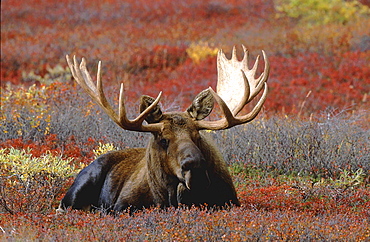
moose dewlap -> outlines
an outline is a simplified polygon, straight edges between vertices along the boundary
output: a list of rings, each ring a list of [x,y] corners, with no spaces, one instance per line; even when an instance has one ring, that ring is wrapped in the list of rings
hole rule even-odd
[[[148,96],[142,96],[140,106],[140,115],[131,121],[127,117],[124,102],[124,92],[122,84],[120,90],[118,114],[114,111],[104,95],[101,78],[101,61],[98,65],[97,84],[94,85],[83,58],[79,66],[75,56],[72,61],[67,54],[67,62],[74,78],[93,100],[107,113],[109,117],[123,129],[140,132],[150,132],[152,136],[146,148],[135,148],[109,152],[99,157],[80,172],[62,200],[58,209],[61,212],[70,207],[74,209],[90,210],[96,208],[112,211],[121,211],[130,207],[139,209],[152,206],[204,205],[212,207],[222,207],[226,205],[240,205],[233,183],[225,162],[220,152],[209,137],[201,130],[218,130],[225,129],[252,121],[261,110],[267,95],[267,81],[269,73],[269,65],[266,55],[262,50],[265,66],[263,73],[256,79],[255,74],[258,64],[258,57],[252,69],[248,69],[248,52],[243,45],[244,55],[242,62],[237,60],[235,46],[230,60],[226,58],[223,52],[219,51],[217,59],[218,76],[217,93],[210,88],[204,90],[196,96],[193,102],[185,112],[162,112],[159,103],[161,92],[156,99]],[[215,99],[219,105],[224,117],[215,121],[204,120],[212,111]],[[260,99],[250,112],[244,115],[238,114],[253,98],[264,89]]]

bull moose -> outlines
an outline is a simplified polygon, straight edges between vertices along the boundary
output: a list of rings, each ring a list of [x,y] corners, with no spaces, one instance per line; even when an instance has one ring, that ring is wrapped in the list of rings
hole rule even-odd
[[[152,135],[146,148],[134,148],[109,152],[99,157],[80,172],[62,200],[57,211],[62,212],[69,208],[89,211],[97,208],[117,212],[130,208],[139,209],[152,206],[159,206],[163,207],[185,205],[204,205],[210,207],[221,207],[231,205],[240,206],[232,180],[222,155],[207,133],[201,130],[221,130],[252,121],[260,111],[266,99],[267,93],[267,81],[269,73],[269,63],[263,50],[264,64],[264,70],[259,77],[255,78],[259,55],[252,69],[248,68],[248,52],[243,45],[244,55],[242,61],[237,60],[235,46],[230,60],[220,49],[217,58],[217,68],[218,72],[217,93],[210,87],[199,93],[185,112],[162,112],[159,103],[161,96],[161,91],[156,99],[145,95],[141,97],[140,113],[133,121],[127,118],[124,100],[124,88],[122,83],[120,88],[118,114],[115,112],[105,96],[102,85],[101,62],[98,63],[97,76],[97,84],[95,85],[86,67],[86,62],[83,57],[79,66],[76,57],[72,59],[67,55],[67,62],[74,78],[86,92],[108,115],[111,119],[123,129],[140,132],[150,132]],[[263,88],[264,90],[259,100],[249,113],[243,115],[239,114],[245,105],[251,101]],[[220,119],[213,121],[204,119],[212,112],[215,99],[223,115]]]

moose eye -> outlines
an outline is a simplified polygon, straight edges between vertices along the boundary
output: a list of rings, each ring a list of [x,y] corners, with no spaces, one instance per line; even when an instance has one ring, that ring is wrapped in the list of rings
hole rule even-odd
[[[166,149],[167,147],[168,149],[169,141],[170,140],[165,139],[161,139],[159,142],[162,147]]]

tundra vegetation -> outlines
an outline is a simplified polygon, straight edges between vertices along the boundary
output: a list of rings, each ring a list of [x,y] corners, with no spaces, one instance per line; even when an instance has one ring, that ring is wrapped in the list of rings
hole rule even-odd
[[[234,1],[228,0],[210,1],[124,1],[50,1],[32,0],[23,2],[8,0],[1,3],[1,74],[0,147],[0,239],[7,241],[27,240],[138,241],[170,240],[183,241],[223,241],[253,240],[272,241],[303,240],[326,241],[330,240],[367,241],[370,235],[370,190],[369,186],[370,154],[369,98],[370,92],[370,38],[369,1],[304,1],[296,0],[266,1]],[[205,208],[150,208],[133,213],[123,212],[115,216],[71,210],[62,215],[56,215],[55,210],[77,173],[99,155],[111,150],[145,146],[150,134],[124,131],[108,118],[73,81],[64,58],[69,52],[89,59],[88,68],[95,73],[97,60],[102,60],[106,95],[117,106],[116,86],[124,82],[128,113],[137,115],[140,94],[155,96],[163,90],[162,107],[164,111],[185,110],[196,94],[210,86],[214,88],[217,80],[216,63],[217,50],[222,48],[227,55],[235,44],[239,50],[242,43],[250,50],[253,60],[262,48],[268,55],[270,64],[269,93],[263,109],[253,122],[226,130],[210,132],[228,164],[241,206],[218,211]],[[218,119],[217,107],[211,119]]]

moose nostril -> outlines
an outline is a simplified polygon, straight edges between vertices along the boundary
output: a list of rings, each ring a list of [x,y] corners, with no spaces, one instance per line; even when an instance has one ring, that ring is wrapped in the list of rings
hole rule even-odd
[[[181,166],[182,170],[187,171],[191,169],[192,169],[193,165],[194,167],[194,162],[191,160],[187,160],[189,159],[185,160],[181,163]]]
[[[203,165],[201,164],[204,163],[204,159],[199,159],[189,158],[187,159],[186,159],[181,162],[181,166],[182,170],[187,171],[192,169],[199,168]]]

